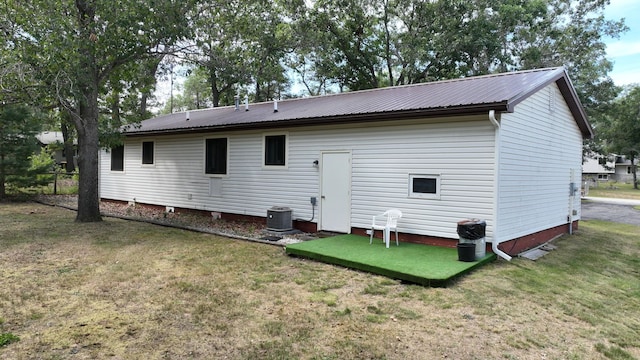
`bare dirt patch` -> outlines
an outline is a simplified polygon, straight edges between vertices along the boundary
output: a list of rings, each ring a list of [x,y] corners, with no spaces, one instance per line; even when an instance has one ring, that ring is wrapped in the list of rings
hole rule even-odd
[[[20,340],[0,348],[0,359],[438,359],[594,359],[639,357],[640,301],[636,270],[629,269],[639,254],[636,227],[623,228],[619,233],[592,228],[557,242],[558,249],[537,262],[518,259],[511,263],[497,262],[475,272],[447,288],[427,288],[405,284],[379,276],[286,256],[281,248],[200,233],[111,218],[100,223],[76,224],[73,211],[30,203],[0,205],[0,333],[14,333]],[[618,249],[603,244],[603,235],[620,244]]]

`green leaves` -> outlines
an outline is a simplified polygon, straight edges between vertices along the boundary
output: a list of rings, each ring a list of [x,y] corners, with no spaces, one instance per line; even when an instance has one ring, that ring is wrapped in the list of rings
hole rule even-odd
[[[637,188],[636,169],[636,159],[640,159],[640,86],[637,85],[626,89],[621,97],[617,99],[613,105],[608,110],[605,117],[599,123],[598,130],[600,139],[602,140],[608,153],[620,155],[624,155],[631,161],[632,173],[634,176],[634,188]]]
[[[30,157],[38,147],[35,135],[40,129],[40,124],[38,119],[32,115],[29,109],[23,106],[0,106],[0,199],[5,198],[5,183],[16,182],[16,176],[24,176],[29,173],[29,168],[31,164]]]

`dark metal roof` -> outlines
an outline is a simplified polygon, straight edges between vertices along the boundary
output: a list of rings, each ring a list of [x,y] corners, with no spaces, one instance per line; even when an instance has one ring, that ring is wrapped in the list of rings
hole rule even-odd
[[[268,128],[287,126],[386,120],[485,113],[492,109],[498,112],[513,112],[516,105],[531,95],[553,82],[557,83],[584,137],[591,137],[593,132],[564,67],[543,69],[498,74],[402,86],[278,101],[278,111],[274,112],[273,102],[249,104],[249,111],[245,111],[244,103],[237,110],[232,106],[190,111],[165,115],[143,121],[139,127],[131,127],[124,132],[128,135],[145,135],[154,134],[211,131],[227,129]]]

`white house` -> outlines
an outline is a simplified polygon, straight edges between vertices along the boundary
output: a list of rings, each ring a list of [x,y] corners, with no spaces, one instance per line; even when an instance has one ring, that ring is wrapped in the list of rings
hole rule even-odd
[[[583,180],[589,180],[597,186],[597,182],[608,182],[610,181],[624,183],[633,183],[633,173],[631,161],[623,155],[618,155],[612,154],[608,156],[597,155],[593,157],[589,157],[585,158],[582,168]],[[637,162],[636,164],[636,174],[637,172]]]
[[[41,146],[43,147],[48,145],[57,144],[57,145],[53,154],[53,158],[57,165],[62,165],[66,163],[66,156],[64,150],[64,140],[62,132],[50,131],[46,131],[38,134],[36,136]],[[74,162],[77,157],[76,150],[77,141],[73,140]]]
[[[633,183],[633,168],[630,159],[626,158],[626,156],[615,156],[615,170],[611,180],[624,183]],[[637,166],[637,161],[635,161],[636,167],[636,177],[638,177],[637,174],[638,171]]]
[[[456,246],[457,222],[469,218],[485,219],[487,223],[487,241],[492,243],[492,250],[504,258],[572,230],[580,218],[581,151],[583,139],[594,135],[564,68],[550,68],[281,101],[185,112],[156,117],[124,131],[124,146],[100,153],[100,198],[222,213],[222,218],[241,216],[266,218],[268,209],[278,206],[291,208],[295,226],[308,231],[317,230],[362,234],[369,228],[372,216],[390,208],[399,208],[404,213],[399,225],[400,240]]]
[[[582,165],[582,172],[584,181],[590,180],[592,183],[597,184],[597,182],[605,182],[613,179],[615,172],[615,161],[610,161],[608,157],[599,155],[594,156],[586,157]]]

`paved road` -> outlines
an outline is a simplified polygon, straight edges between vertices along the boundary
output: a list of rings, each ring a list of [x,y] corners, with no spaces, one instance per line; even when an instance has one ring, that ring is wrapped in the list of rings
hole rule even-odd
[[[589,197],[584,199],[581,204],[581,216],[582,220],[602,220],[630,224],[640,226],[640,210],[633,209],[635,205],[640,205],[640,201],[634,200],[615,199],[609,198],[595,198]]]

